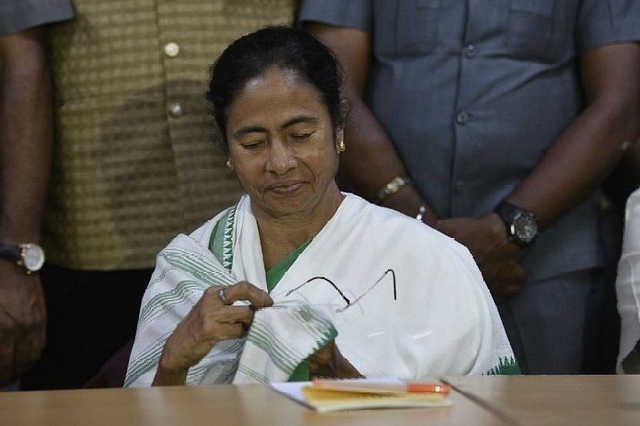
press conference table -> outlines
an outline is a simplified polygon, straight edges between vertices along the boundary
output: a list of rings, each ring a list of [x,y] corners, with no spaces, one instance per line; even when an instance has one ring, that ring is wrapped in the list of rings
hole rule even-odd
[[[472,376],[445,379],[460,392],[488,410],[495,413],[508,424],[545,426],[544,425],[614,426],[619,425],[631,425],[640,426],[640,375],[603,375],[597,376],[499,376],[492,377]]]
[[[454,406],[434,409],[421,408],[353,411],[321,414],[305,407],[279,394],[266,385],[174,387],[143,389],[110,389],[16,392],[0,393],[0,424],[4,426],[23,425],[190,425],[337,425],[341,424],[374,426],[379,425],[508,425],[512,424],[551,425],[640,425],[640,376],[541,376],[495,377],[468,376],[446,378],[454,387],[451,397]]]

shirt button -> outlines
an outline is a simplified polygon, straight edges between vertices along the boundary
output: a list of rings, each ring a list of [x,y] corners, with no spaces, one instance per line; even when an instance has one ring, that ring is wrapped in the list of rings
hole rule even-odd
[[[463,110],[458,113],[456,117],[456,122],[459,124],[464,124],[468,122],[471,116],[470,115],[468,112]]]
[[[178,44],[173,42],[169,42],[171,43],[167,43],[164,47],[164,52],[167,56],[172,57],[177,57],[180,52],[180,48]]]
[[[475,46],[472,44],[468,44],[464,49],[464,55],[468,58],[475,58],[477,54],[477,52]]]
[[[183,115],[183,108],[181,104],[179,103],[172,103],[169,108],[169,112],[173,117],[177,118]]]
[[[459,180],[455,183],[454,190],[456,193],[460,193],[464,190],[465,184],[463,180]]]

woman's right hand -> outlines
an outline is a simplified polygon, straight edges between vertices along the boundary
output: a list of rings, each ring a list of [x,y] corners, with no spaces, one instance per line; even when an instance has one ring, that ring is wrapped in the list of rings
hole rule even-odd
[[[185,383],[187,373],[189,368],[199,362],[213,347],[217,343],[223,340],[241,338],[246,334],[253,320],[254,312],[258,309],[272,305],[273,301],[267,293],[246,281],[242,281],[230,286],[213,286],[207,289],[199,300],[189,313],[178,325],[165,344],[153,385],[179,385]],[[250,305],[231,305],[238,300],[247,300]]]

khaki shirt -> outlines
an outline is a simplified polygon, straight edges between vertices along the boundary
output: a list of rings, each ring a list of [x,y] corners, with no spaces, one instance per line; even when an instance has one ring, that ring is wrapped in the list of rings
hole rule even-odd
[[[55,91],[57,131],[51,184],[43,235],[43,243],[50,263],[72,269],[105,270],[153,268],[156,254],[177,234],[190,232],[219,211],[237,201],[242,192],[233,173],[225,167],[226,158],[218,146],[219,140],[204,97],[211,64],[227,45],[238,37],[268,24],[291,24],[295,13],[295,0],[129,0],[125,1],[75,0],[76,19],[53,27],[50,36]]]

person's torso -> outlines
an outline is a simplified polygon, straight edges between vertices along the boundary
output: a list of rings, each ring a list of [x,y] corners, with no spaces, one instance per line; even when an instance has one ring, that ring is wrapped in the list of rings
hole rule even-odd
[[[180,1],[144,0],[113,2],[97,0],[75,0],[76,20],[52,27],[50,35],[56,104],[57,133],[51,186],[43,239],[49,260],[57,265],[78,269],[128,269],[152,267],[157,253],[178,233],[192,230],[216,212],[236,201],[242,192],[235,177],[225,166],[226,159],[218,148],[218,138],[204,99],[210,65],[230,42],[244,34],[267,24],[290,24],[293,20],[296,0],[237,1],[211,0]]]
[[[367,95],[368,104],[392,138],[414,182],[428,203],[440,217],[480,216],[491,211],[535,168],[547,151],[584,108],[578,65],[578,58],[589,50],[607,43],[639,38],[629,29],[633,21],[627,15],[640,12],[640,6],[629,0],[598,1],[593,0],[354,0],[347,5],[337,0],[306,0],[301,7],[302,21],[317,21],[364,30],[372,34],[374,53]],[[599,200],[596,194],[552,227],[545,231],[525,256],[524,262],[532,277],[541,278],[557,273],[596,266],[600,263],[598,232]]]

